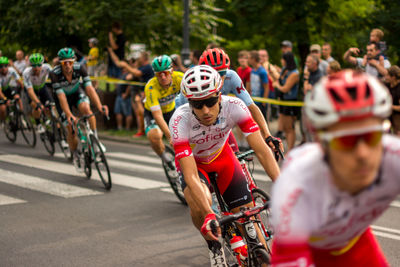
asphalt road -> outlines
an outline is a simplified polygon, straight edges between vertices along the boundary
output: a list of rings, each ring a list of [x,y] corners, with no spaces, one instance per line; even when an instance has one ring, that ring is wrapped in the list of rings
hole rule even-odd
[[[107,148],[107,154],[113,177],[113,189],[109,192],[104,190],[100,181],[93,179],[88,180],[81,174],[77,174],[72,166],[59,152],[54,158],[48,155],[39,141],[35,149],[27,147],[19,135],[16,144],[11,144],[0,130],[0,266],[209,266],[208,252],[204,242],[196,229],[192,226],[188,208],[180,204],[169,188],[159,161],[149,146],[108,141],[103,142]],[[375,224],[374,230],[383,249],[392,266],[400,266],[400,258],[398,251],[400,239],[399,213],[400,201],[394,203]],[[259,186],[268,191],[271,185],[256,166],[256,174]]]

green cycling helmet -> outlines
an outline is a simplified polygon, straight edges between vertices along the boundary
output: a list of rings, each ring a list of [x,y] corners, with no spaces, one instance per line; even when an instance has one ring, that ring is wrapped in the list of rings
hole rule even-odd
[[[4,57],[0,57],[0,64],[5,64],[3,65],[8,64],[9,64],[9,59],[8,58],[3,56]]]
[[[61,49],[60,49],[58,53],[58,56],[60,60],[73,59],[75,58],[75,53],[73,49],[71,48],[66,47]]]
[[[172,68],[172,59],[167,55],[163,55],[155,58],[154,59],[152,62],[152,67],[154,72],[159,72],[168,70]]]
[[[38,53],[35,53],[30,55],[29,60],[32,66],[33,65],[39,65],[43,64],[44,60],[44,56],[42,54]]]

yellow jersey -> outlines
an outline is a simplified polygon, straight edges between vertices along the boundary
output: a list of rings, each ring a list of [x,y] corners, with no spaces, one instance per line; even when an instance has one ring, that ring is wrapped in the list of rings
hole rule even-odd
[[[89,56],[91,56],[91,59],[88,60],[87,65],[88,66],[96,66],[98,63],[99,53],[99,49],[96,47],[92,47],[94,48],[91,48],[89,52]]]
[[[170,86],[166,89],[165,89],[160,85],[156,76],[149,80],[144,89],[146,99],[144,106],[147,110],[151,111],[155,111],[161,109],[163,113],[167,113],[175,109],[175,99],[176,95],[180,92],[180,85],[184,74],[178,71],[172,71],[172,82]]]

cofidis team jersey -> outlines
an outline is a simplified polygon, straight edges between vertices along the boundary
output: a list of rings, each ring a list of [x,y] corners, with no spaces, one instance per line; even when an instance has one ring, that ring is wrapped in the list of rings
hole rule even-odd
[[[220,154],[232,128],[237,124],[246,136],[260,129],[253,119],[247,107],[244,102],[237,98],[226,96],[221,96],[221,109],[216,122],[212,126],[207,126],[200,124],[196,117],[195,117],[189,104],[185,104],[176,110],[169,123],[170,130],[177,160],[187,156],[193,155],[196,161],[202,163],[211,163]]]

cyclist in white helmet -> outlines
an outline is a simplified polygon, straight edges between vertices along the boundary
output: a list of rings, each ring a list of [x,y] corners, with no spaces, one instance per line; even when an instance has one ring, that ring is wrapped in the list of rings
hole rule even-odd
[[[193,223],[207,241],[210,252],[211,266],[226,266],[222,249],[217,237],[211,231],[211,225],[216,223],[216,216],[211,207],[211,201],[209,173],[216,172],[218,176],[217,183],[222,196],[231,211],[238,212],[242,206],[252,206],[252,198],[243,172],[240,164],[227,141],[230,131],[235,125],[239,126],[263,167],[270,177],[275,180],[279,173],[279,169],[272,152],[268,147],[260,133],[259,127],[253,119],[245,103],[240,99],[220,94],[222,80],[218,72],[208,65],[200,65],[187,70],[182,80],[181,87],[181,93],[190,101],[177,109],[170,120],[169,125],[176,156],[183,174],[182,187],[186,200],[190,208]]]
[[[369,226],[385,211],[400,192],[400,140],[385,133],[385,119],[390,115],[392,102],[388,90],[375,78],[363,73],[350,70],[345,70],[322,79],[305,99],[305,113],[315,135],[317,142],[304,145],[291,151],[285,162],[280,176],[273,188],[272,197],[272,212],[275,237],[272,253],[272,266],[352,266],[389,266]]]

